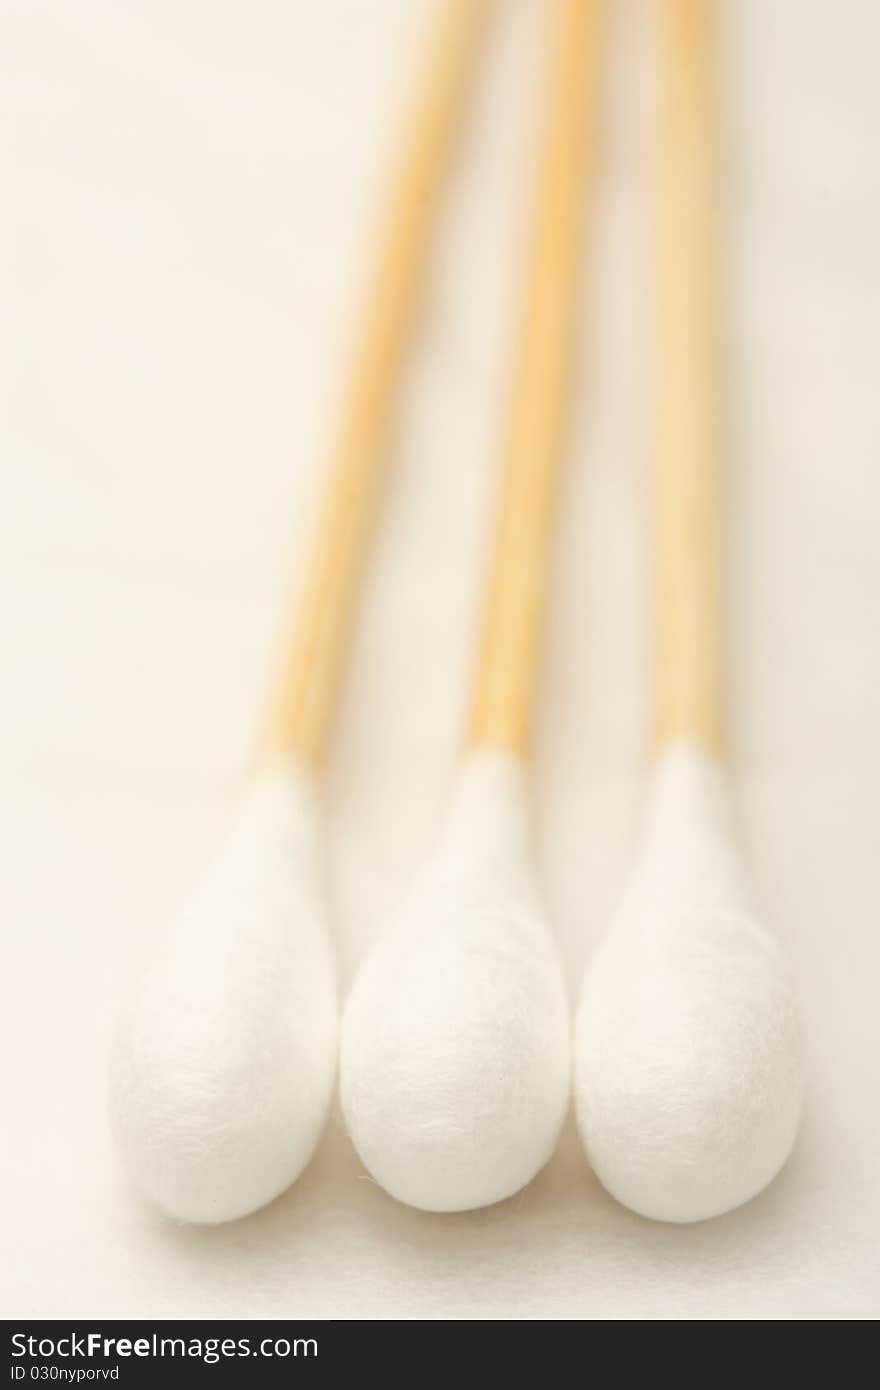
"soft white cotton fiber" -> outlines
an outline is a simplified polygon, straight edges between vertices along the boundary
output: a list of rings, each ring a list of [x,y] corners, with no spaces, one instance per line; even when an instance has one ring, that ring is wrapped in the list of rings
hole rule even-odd
[[[542,913],[530,861],[523,771],[518,758],[485,750],[467,758],[437,851],[425,867],[397,922],[378,943],[357,978],[343,1018],[341,1057],[342,1102],[350,1134],[367,1169],[388,1192],[403,1202],[434,1212],[464,1210],[500,1201],[527,1184],[551,1156],[569,1100],[569,1014],[559,958]]]
[[[271,1200],[297,1177],[311,1156],[324,1123],[336,1071],[337,1015],[333,961],[322,914],[312,788],[295,768],[282,767],[260,777],[245,802],[224,847],[141,980],[120,1024],[111,1077],[112,1125],[130,1171],[146,1195],[167,1212],[188,1222],[219,1222],[239,1217]]]
[[[621,1203],[650,1218],[678,1222],[695,1221],[721,1214],[753,1197],[775,1176],[790,1152],[798,1124],[801,1090],[796,1022],[788,969],[780,946],[758,921],[733,836],[723,775],[712,760],[692,747],[679,746],[662,755],[654,773],[643,843],[625,899],[587,972],[575,1031],[575,1083],[577,1120],[587,1155],[602,1183]]]

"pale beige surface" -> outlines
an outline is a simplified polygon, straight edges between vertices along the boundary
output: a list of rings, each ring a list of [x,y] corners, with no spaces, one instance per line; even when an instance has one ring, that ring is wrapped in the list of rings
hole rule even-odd
[[[496,1209],[461,1217],[426,1217],[397,1207],[365,1178],[336,1120],[317,1162],[298,1187],[267,1211],[226,1230],[177,1230],[140,1207],[120,1177],[103,1122],[104,1058],[121,986],[215,839],[244,776],[291,563],[307,520],[362,243],[402,82],[397,56],[416,41],[429,0],[346,0],[237,2],[2,0],[2,80],[17,123],[3,154],[3,493],[0,562],[4,1120],[0,1305],[7,1316],[508,1316],[620,1318],[865,1318],[878,1313],[880,970],[880,583],[877,366],[880,307],[880,187],[875,177],[880,13],[870,0],[732,0],[726,7],[729,377],[733,762],[747,833],[770,914],[792,948],[802,988],[811,1089],[803,1139],[785,1176],[750,1208],[696,1229],[653,1226],[615,1207],[590,1177],[571,1138],[534,1188]],[[460,732],[492,472],[533,89],[536,4],[508,0],[436,269],[397,436],[397,458],[329,781],[330,859],[337,937],[345,980],[399,896],[430,836]],[[599,214],[598,292],[566,480],[536,768],[541,862],[573,986],[620,885],[639,788],[645,706],[643,556],[647,310],[641,223],[644,78],[636,18],[648,0],[621,0]]]

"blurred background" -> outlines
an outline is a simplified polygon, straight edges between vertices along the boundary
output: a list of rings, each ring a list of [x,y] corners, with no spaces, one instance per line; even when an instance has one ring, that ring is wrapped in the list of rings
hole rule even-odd
[[[8,136],[3,148],[0,580],[0,895],[6,1108],[0,1299],[7,1316],[235,1316],[849,1319],[876,1316],[880,1065],[877,833],[880,825],[880,391],[880,178],[878,172],[880,9],[868,0],[720,0],[719,27],[725,385],[730,499],[728,586],[732,763],[746,834],[769,913],[794,956],[802,994],[811,1091],[803,1140],[783,1177],[750,1207],[696,1229],[654,1226],[615,1206],[590,1175],[571,1136],[533,1187],[495,1209],[442,1219],[397,1207],[364,1176],[337,1118],[306,1178],[271,1208],[227,1229],[179,1230],[141,1207],[119,1174],[103,1119],[106,1049],[121,990],[229,816],[247,768],[279,623],[308,523],[385,172],[436,0],[0,0],[0,73]],[[495,471],[549,0],[499,0],[437,241],[392,443],[394,457],[328,780],[330,886],[344,983],[397,901],[435,825],[459,737]],[[616,0],[609,48],[596,209],[584,279],[582,344],[567,457],[535,772],[541,868],[573,988],[617,895],[639,804],[646,702],[645,483],[651,343],[652,0]]]

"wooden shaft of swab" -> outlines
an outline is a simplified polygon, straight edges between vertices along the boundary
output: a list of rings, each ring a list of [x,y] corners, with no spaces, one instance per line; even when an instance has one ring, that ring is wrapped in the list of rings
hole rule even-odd
[[[291,633],[285,642],[258,752],[263,763],[291,755],[315,768],[322,760],[332,720],[363,561],[387,460],[386,434],[435,214],[438,189],[448,162],[491,0],[443,0],[437,33],[433,35],[401,157],[391,186],[355,343],[354,352]]]
[[[466,742],[470,746],[495,745],[524,754],[529,740],[537,657],[547,584],[547,561],[552,528],[561,430],[571,361],[584,197],[590,170],[597,102],[599,44],[597,31],[603,0],[560,0],[558,27],[548,73],[547,109],[534,200],[534,221],[527,251],[510,402],[503,457],[503,475]]]
[[[713,313],[711,75],[711,0],[662,0],[662,109],[659,159],[657,400],[653,479],[655,672],[654,677],[654,742],[657,749],[679,740],[695,741],[712,752],[720,752],[722,717],[719,584],[720,466],[716,435],[715,362]]]

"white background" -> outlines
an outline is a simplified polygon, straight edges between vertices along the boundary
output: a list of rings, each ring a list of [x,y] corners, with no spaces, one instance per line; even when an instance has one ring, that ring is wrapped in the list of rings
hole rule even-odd
[[[105,1058],[122,987],[216,839],[242,784],[284,599],[312,503],[381,177],[432,0],[1,0],[0,64],[10,140],[2,153],[2,508],[0,512],[0,909],[3,926],[4,1133],[1,1308],[6,1316],[238,1316],[843,1319],[877,1314],[880,1198],[880,867],[880,471],[880,180],[877,173],[879,8],[869,0],[728,0],[722,25],[727,444],[730,461],[731,758],[746,834],[769,914],[793,952],[802,993],[810,1087],[803,1137],[785,1175],[747,1209],[693,1229],[650,1224],[615,1206],[589,1174],[572,1133],[532,1188],[494,1209],[454,1218],[399,1208],[366,1177],[335,1115],[317,1160],[297,1186],[267,1210],[225,1229],[178,1228],[141,1206],[118,1169],[104,1121]],[[503,0],[451,193],[394,436],[395,465],[377,541],[326,790],[334,928],[345,983],[401,894],[433,831],[459,737],[501,413],[543,31],[544,0]],[[644,500],[650,326],[648,0],[619,0],[609,60],[594,246],[584,298],[584,341],[566,472],[535,774],[540,863],[573,988],[621,885],[641,786],[645,713]]]

